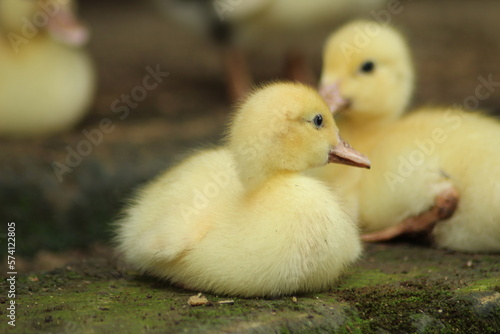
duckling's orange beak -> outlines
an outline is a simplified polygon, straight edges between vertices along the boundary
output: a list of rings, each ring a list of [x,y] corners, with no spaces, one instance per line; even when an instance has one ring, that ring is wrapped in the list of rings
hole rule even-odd
[[[82,46],[89,40],[89,33],[87,28],[83,23],[79,21],[72,5],[71,1],[67,0],[61,3],[56,2],[54,11],[50,17],[47,28],[52,37],[61,42],[73,46]]]
[[[368,158],[362,154],[353,149],[350,145],[339,136],[338,139],[338,144],[330,149],[328,163],[337,163],[341,164],[370,169],[371,164]]]
[[[336,82],[331,84],[321,84],[318,89],[319,93],[328,105],[331,111],[334,115],[340,112],[348,107],[350,103],[349,100],[344,98],[341,94],[339,88],[339,84]]]

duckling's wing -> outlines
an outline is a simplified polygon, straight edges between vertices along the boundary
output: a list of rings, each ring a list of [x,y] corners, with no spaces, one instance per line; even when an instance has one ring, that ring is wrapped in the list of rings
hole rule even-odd
[[[118,224],[117,234],[118,250],[123,253],[130,263],[136,264],[139,268],[153,267],[153,263],[174,261],[187,252],[211,230],[218,216],[223,215],[231,198],[232,190],[238,182],[234,172],[231,158],[226,150],[207,150],[194,155],[170,171],[162,175],[144,188],[137,194],[136,198],[126,210],[123,218]]]

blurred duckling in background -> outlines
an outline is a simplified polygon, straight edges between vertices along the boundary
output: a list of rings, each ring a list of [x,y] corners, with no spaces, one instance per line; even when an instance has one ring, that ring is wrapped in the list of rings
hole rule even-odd
[[[265,54],[267,58],[275,56],[286,58],[286,78],[312,85],[316,84],[317,80],[309,63],[309,58],[313,55],[329,32],[344,21],[354,16],[367,15],[373,10],[381,7],[386,0],[257,0],[251,1],[213,0],[156,0],[174,20],[180,21],[198,31],[205,33],[210,31],[217,40],[230,47],[226,50],[224,63],[227,75],[229,95],[233,101],[240,99],[250,90],[252,79],[245,56],[256,51],[261,54]]]
[[[494,181],[500,178],[499,160],[500,156],[500,124],[497,120],[479,113],[467,112],[457,108],[423,108],[402,117],[413,90],[413,67],[408,48],[402,36],[392,28],[372,22],[359,21],[347,25],[331,36],[326,44],[320,90],[333,109],[341,108],[336,119],[345,138],[370,157],[373,167],[370,173],[357,173],[357,180],[352,182],[348,195],[358,202],[350,206],[357,210],[364,232],[374,232],[363,236],[363,240],[374,241],[389,239],[403,233],[428,231],[437,246],[462,251],[500,251],[500,185]],[[352,175],[351,171],[327,167],[316,174],[336,182],[344,172]]]
[[[0,136],[21,137],[43,136],[67,130],[82,119],[92,100],[95,82],[93,66],[88,56],[82,48],[88,38],[87,29],[75,18],[75,1],[36,1],[0,0]]]
[[[314,291],[328,288],[360,254],[361,248],[356,223],[343,209],[341,200],[323,182],[300,174],[304,170],[331,162],[369,168],[369,161],[350,147],[340,138],[331,113],[325,103],[313,88],[293,83],[275,83],[255,91],[237,110],[229,127],[226,142],[222,147],[198,152],[142,189],[119,222],[117,230],[118,250],[129,264],[142,271],[170,281],[187,289],[247,297],[262,296],[275,296],[303,291]]]

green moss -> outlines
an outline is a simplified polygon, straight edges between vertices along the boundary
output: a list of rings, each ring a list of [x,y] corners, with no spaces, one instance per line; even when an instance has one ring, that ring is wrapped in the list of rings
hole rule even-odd
[[[463,293],[467,293],[483,291],[498,291],[498,290],[500,286],[500,279],[497,277],[494,277],[490,278],[486,278],[471,282],[464,287],[458,290],[458,292]]]
[[[428,316],[433,320],[430,325],[424,328],[424,332],[432,332],[435,324],[443,324],[443,328],[438,332],[443,333],[496,333],[495,326],[491,318],[483,318],[474,312],[470,301],[455,298],[448,285],[443,282],[431,282],[421,279],[416,279],[396,285],[383,285],[354,289],[337,290],[336,293],[346,301],[358,309],[361,318],[370,321],[370,327],[372,331],[383,329],[390,332],[405,333],[414,333],[418,328],[418,316]]]
[[[342,289],[347,288],[359,288],[369,286],[374,286],[380,284],[386,284],[399,281],[406,278],[405,276],[394,274],[395,275],[386,274],[379,270],[367,270],[357,269],[344,278],[341,282],[339,287]]]

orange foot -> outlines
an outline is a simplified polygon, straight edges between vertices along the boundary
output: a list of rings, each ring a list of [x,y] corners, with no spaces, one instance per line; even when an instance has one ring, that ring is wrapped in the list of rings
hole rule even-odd
[[[396,225],[383,230],[362,235],[361,240],[369,242],[375,242],[386,241],[405,234],[413,234],[431,232],[434,226],[440,221],[450,218],[454,213],[457,207],[459,200],[459,194],[455,187],[450,187],[439,194],[434,201],[434,205],[431,209],[416,216],[408,218]]]
[[[234,48],[232,48],[225,51],[225,67],[228,84],[228,94],[232,103],[235,103],[245,98],[246,95],[250,92],[253,80],[245,56],[243,52]]]

